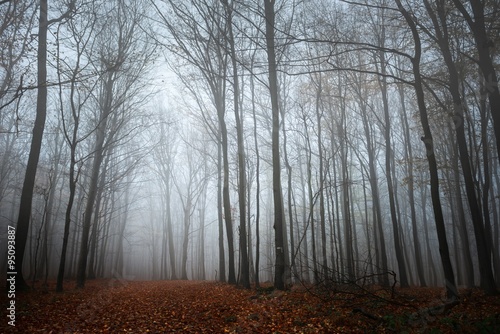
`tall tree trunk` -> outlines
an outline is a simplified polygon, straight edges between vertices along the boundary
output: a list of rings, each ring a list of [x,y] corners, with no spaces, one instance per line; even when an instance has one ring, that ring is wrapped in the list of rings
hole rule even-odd
[[[489,197],[491,188],[491,182],[492,176],[490,170],[491,160],[490,156],[488,138],[488,121],[486,105],[484,99],[481,99],[480,105],[481,123],[481,140],[484,176],[484,181],[482,191],[482,198],[481,198],[485,229],[485,238],[487,239],[489,251],[492,255],[493,263],[493,267],[496,277],[497,282],[500,282],[500,258],[496,249],[498,244],[494,240],[494,234],[491,227],[491,220],[489,206],[490,202]],[[496,211],[496,207],[493,204],[492,209]]]
[[[377,263],[377,271],[380,276],[380,283],[384,286],[389,286],[388,265],[385,237],[384,235],[379,192],[378,179],[376,168],[375,147],[373,143],[372,132],[373,132],[371,124],[368,118],[367,105],[361,98],[362,94],[359,91],[358,96],[361,102],[361,108],[364,133],[366,140],[368,159],[369,175],[368,179],[370,184],[370,188],[373,205],[373,214],[374,238]]]
[[[96,257],[98,245],[98,241],[100,238],[100,225],[106,223],[106,218],[104,212],[103,219],[100,219],[101,211],[101,207],[103,200],[105,180],[105,176],[110,155],[108,154],[106,157],[104,165],[102,169],[103,171],[99,181],[97,197],[96,198],[93,219],[90,244],[90,253],[88,271],[88,279],[96,279],[95,268]]]
[[[453,148],[453,152],[451,160],[453,175],[453,181],[455,185],[455,198],[457,218],[457,226],[463,250],[463,254],[464,262],[463,262],[465,273],[465,285],[470,288],[474,287],[474,267],[470,247],[470,243],[468,234],[467,224],[465,216],[465,212],[463,204],[460,177],[458,151],[458,147],[456,144]]]
[[[80,252],[78,260],[77,275],[77,288],[84,288],[86,277],[90,230],[95,201],[97,196],[99,176],[104,155],[104,144],[106,133],[106,128],[109,117],[112,111],[113,89],[115,78],[115,71],[109,71],[104,86],[101,108],[101,112],[96,132],[96,139],[94,149],[94,158],[91,171],[91,175],[88,187],[87,201],[85,210],[80,248]]]
[[[344,131],[341,137],[340,152],[341,158],[342,190],[341,200],[342,206],[342,215],[344,226],[345,261],[347,272],[347,280],[354,281],[356,277],[355,274],[354,253],[353,248],[353,241],[352,222],[350,208],[349,183],[350,183],[348,167],[347,152],[347,144]]]
[[[401,115],[404,134],[405,158],[407,165],[406,171],[408,180],[408,197],[410,208],[411,221],[413,242],[414,246],[415,260],[418,278],[421,286],[423,287],[427,286],[425,278],[421,247],[418,232],[415,203],[414,186],[414,177],[413,172],[414,168],[413,161],[413,151],[411,143],[410,130],[407,114],[405,99],[405,94],[402,85],[397,86],[401,103]]]
[[[48,6],[48,0],[40,0],[38,36],[37,67],[37,105],[29,156],[26,168],[22,190],[17,223],[15,240],[16,246],[16,256],[15,271],[9,270],[9,272],[14,272],[16,276],[16,289],[19,291],[29,288],[23,277],[23,271],[24,257],[27,239],[29,231],[33,194],[38,163],[40,154],[47,111],[47,87],[46,83],[47,77],[47,40],[48,20],[47,16]]]
[[[304,129],[304,133],[307,146],[306,145],[307,167],[307,178],[308,200],[308,204],[309,214],[307,220],[307,224],[304,231],[304,234],[306,237],[307,225],[310,225],[311,233],[311,247],[313,267],[314,283],[317,284],[320,282],[318,267],[317,255],[316,246],[316,234],[314,208],[315,200],[313,192],[312,183],[312,151],[309,134],[307,127],[307,122],[305,114],[303,117]],[[304,210],[305,212],[305,205]]]
[[[307,203],[306,198],[307,198],[305,180],[303,169],[302,154],[299,154],[300,178],[302,193],[302,201],[301,205],[302,209],[302,217],[303,235],[301,238],[302,248],[301,255],[301,276],[306,283],[310,283],[311,281],[310,277],[309,256],[309,249],[307,231],[307,227],[308,223],[306,207],[307,207]]]
[[[491,253],[490,244],[486,235],[483,216],[476,193],[473,173],[464,128],[465,120],[464,116],[465,114],[460,93],[458,72],[453,60],[448,40],[449,40],[445,12],[445,5],[443,1],[438,1],[437,7],[440,23],[434,13],[427,0],[424,0],[427,10],[433,22],[439,46],[449,73],[449,88],[453,102],[454,124],[459,155],[469,208],[471,213],[474,230],[479,263],[479,268],[481,276],[481,286],[487,294],[496,294],[498,293],[491,265]],[[489,175],[485,175],[485,179],[489,178]],[[473,7],[475,1],[471,1]],[[487,166],[487,160],[483,162]]]
[[[236,283],[234,256],[234,240],[232,222],[231,206],[229,190],[229,164],[228,141],[227,129],[224,117],[225,109],[223,101],[218,101],[217,107],[218,111],[218,117],[221,135],[222,143],[223,171],[223,190],[222,188],[223,202],[224,216],[228,245],[228,283],[232,284]],[[221,96],[218,100],[222,100]]]
[[[383,133],[385,141],[385,170],[389,201],[391,222],[392,223],[394,243],[397,262],[400,279],[400,283],[401,287],[409,287],[405,261],[403,255],[403,246],[401,245],[399,220],[398,222],[397,216],[395,198],[395,194],[392,176],[392,167],[393,163],[392,158],[391,129],[391,121],[389,113],[389,108],[386,73],[386,62],[384,50],[379,52],[380,62],[380,69],[382,76],[377,76],[382,97],[384,116]],[[385,29],[382,28],[381,37],[379,43],[381,47],[385,47]]]
[[[125,231],[128,218],[129,208],[129,200],[130,188],[128,185],[129,183],[127,182],[127,186],[125,190],[124,205],[124,209],[122,221],[118,228],[119,228],[117,239],[116,254],[116,258],[114,266],[114,274],[120,277],[125,277],[124,266],[124,258],[123,241],[125,237]]]
[[[285,128],[285,113],[282,113],[283,140],[284,161],[287,172],[287,182],[288,190],[287,194],[288,204],[288,214],[290,225],[290,242],[292,258],[291,257],[290,265],[292,269],[292,274],[293,279],[298,278],[298,274],[296,264],[296,257],[294,231],[293,206],[293,198],[292,175],[292,167],[289,162],[288,156],[287,141],[287,136]]]
[[[200,252],[198,261],[199,265],[199,279],[204,280],[206,279],[205,260],[205,221],[206,201],[206,197],[207,182],[203,180],[204,184],[203,189],[201,195],[201,200],[199,212],[200,224],[200,239],[199,248]],[[204,161],[205,167],[206,172],[206,160]]]
[[[255,281],[256,287],[260,287],[259,265],[260,267],[260,158],[258,141],[257,126],[256,110],[255,99],[255,89],[254,78],[252,75],[250,79],[251,99],[252,106],[253,126],[254,146],[256,158],[256,168],[255,172],[256,182],[255,209],[256,240],[255,261]]]
[[[217,180],[217,203],[218,225],[218,232],[219,254],[219,282],[226,282],[225,262],[224,241],[224,229],[223,225],[224,221],[223,215],[222,192],[222,154],[222,144],[220,138],[221,133],[219,131],[219,140],[217,144],[218,159]]]
[[[439,245],[439,250],[445,278],[446,291],[448,299],[458,299],[458,291],[456,287],[455,278],[449,252],[448,244],[446,236],[446,231],[440,198],[438,168],[434,148],[434,142],[429,123],[425,101],[422,79],[420,71],[421,47],[420,39],[416,25],[413,21],[412,17],[403,7],[400,0],[394,0],[410,28],[415,45],[415,50],[414,55],[411,59],[412,67],[414,78],[414,85],[422,128],[425,135],[421,138],[425,145],[430,177],[431,195],[434,213],[435,222]]]
[[[63,236],[63,241],[59,266],[57,278],[56,289],[57,292],[63,292],[63,283],[65,271],[67,247],[69,239],[69,235],[71,222],[71,216],[76,190],[77,177],[75,177],[76,155],[76,141],[73,141],[70,147],[70,155],[69,180],[69,196],[67,206],[66,205],[65,222]],[[72,136],[75,138],[75,135]]]
[[[168,245],[169,258],[170,262],[171,273],[170,280],[176,280],[177,278],[175,251],[172,222],[171,201],[170,172],[166,182],[166,208],[167,214],[166,218]]]
[[[337,266],[336,270],[337,270],[338,281],[342,281],[345,280],[345,260],[344,251],[343,240],[341,232],[340,215],[340,206],[341,200],[340,200],[338,187],[339,183],[338,181],[337,164],[335,160],[332,161],[333,169],[333,180],[335,199],[335,215],[337,218],[336,225],[334,221],[334,227],[337,229],[336,233],[337,247],[337,260],[336,262]],[[334,143],[334,136],[332,130],[331,138],[331,142]]]
[[[318,145],[319,173],[319,206],[320,220],[321,240],[322,270],[324,279],[328,280],[327,248],[326,235],[325,199],[325,178],[324,165],[322,135],[322,118],[323,114],[321,105],[322,85],[322,79],[321,74],[319,74],[316,92],[316,99],[315,103],[317,127]]]
[[[182,245],[181,271],[181,280],[188,280],[187,269],[188,247],[189,238],[190,216],[192,207],[191,200],[191,195],[192,194],[188,193],[186,203],[183,211],[184,215],[183,219],[184,231]]]
[[[238,187],[239,211],[239,240],[241,263],[241,284],[246,288],[250,288],[248,252],[246,226],[246,179],[245,156],[243,126],[243,121],[240,116],[239,103],[239,84],[238,71],[232,24],[232,14],[233,8],[229,6],[228,1],[224,0],[227,15],[229,42],[232,63],[233,95],[233,102],[237,134],[238,173],[239,178]],[[234,4],[231,1],[231,6]]]
[[[432,256],[432,252],[430,244],[430,240],[428,224],[427,213],[427,186],[425,185],[421,189],[420,193],[422,208],[422,219],[424,230],[424,238],[426,246],[427,260],[429,269],[429,273],[431,286],[437,286],[437,278],[436,267]]]
[[[494,47],[494,43],[488,35],[486,28],[486,22],[484,9],[485,1],[481,0],[469,0],[472,9],[474,21],[460,0],[453,0],[454,4],[462,14],[465,20],[469,26],[473,34],[478,54],[478,64],[486,84],[486,89],[490,105],[490,110],[493,121],[493,127],[496,140],[497,158],[500,162],[500,97],[499,82],[495,67],[491,53],[491,49]]]
[[[275,0],[264,0],[266,27],[265,31],[268,61],[269,77],[269,89],[271,98],[272,112],[272,154],[273,176],[274,223],[275,235],[275,271],[274,286],[279,290],[285,290],[285,260],[283,231],[285,222],[281,181],[279,130],[279,106],[278,95],[277,72],[275,41],[274,42],[275,35],[275,9],[274,11]]]

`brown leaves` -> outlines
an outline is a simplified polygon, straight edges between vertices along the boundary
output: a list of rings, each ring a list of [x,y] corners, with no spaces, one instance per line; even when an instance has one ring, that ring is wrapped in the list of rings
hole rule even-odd
[[[399,290],[393,304],[389,301],[383,302],[370,296],[357,296],[356,301],[350,304],[346,296],[332,295],[331,300],[324,302],[300,289],[284,292],[262,289],[258,291],[240,289],[229,285],[211,282],[176,281],[126,282],[111,284],[105,280],[89,281],[85,289],[68,291],[62,294],[34,292],[18,295],[16,328],[9,327],[9,332],[28,333],[176,333],[337,333],[374,331],[379,332],[394,331],[421,332],[435,328],[443,332],[490,330],[498,330],[500,326],[500,299],[496,297],[484,297],[478,290],[471,293],[453,308],[420,316],[419,310],[426,310],[442,303],[442,290],[425,288]],[[4,332],[5,322],[0,325],[0,332]]]

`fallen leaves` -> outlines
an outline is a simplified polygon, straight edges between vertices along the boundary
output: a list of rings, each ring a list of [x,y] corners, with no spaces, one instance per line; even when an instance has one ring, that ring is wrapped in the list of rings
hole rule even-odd
[[[235,333],[304,333],[409,332],[419,333],[436,329],[443,333],[452,332],[494,332],[500,330],[500,297],[484,297],[480,291],[470,291],[457,306],[440,312],[442,289],[418,288],[398,290],[395,299],[379,298],[374,295],[356,295],[332,294],[327,301],[322,301],[303,289],[282,292],[274,291],[270,287],[257,290],[245,290],[229,285],[212,282],[180,281],[122,282],[112,284],[105,280],[89,281],[84,290],[69,290],[62,294],[33,291],[18,295],[17,300],[16,328],[8,327],[6,321],[0,324],[0,332],[27,333]],[[422,310],[438,310],[428,314]]]

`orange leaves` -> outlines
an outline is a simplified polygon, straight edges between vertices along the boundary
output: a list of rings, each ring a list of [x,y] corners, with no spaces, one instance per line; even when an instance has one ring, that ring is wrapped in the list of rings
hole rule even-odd
[[[74,290],[59,294],[53,293],[43,294],[35,291],[20,295],[17,301],[19,306],[15,328],[9,328],[9,332],[28,333],[224,333],[342,333],[372,331],[380,332],[395,331],[420,332],[434,328],[446,333],[459,329],[471,331],[482,328],[491,328],[495,330],[500,328],[500,299],[496,297],[485,297],[478,291],[468,294],[459,305],[431,316],[415,317],[427,308],[441,304],[442,289],[421,288],[398,291],[393,304],[388,300],[383,301],[374,299],[373,295],[356,296],[356,300],[350,300],[351,296],[333,295],[328,302],[323,302],[301,289],[286,292],[245,290],[224,284],[209,282],[175,281],[129,282],[112,286],[106,281],[91,281],[84,290]],[[3,328],[4,322],[0,327],[0,332],[5,332]]]

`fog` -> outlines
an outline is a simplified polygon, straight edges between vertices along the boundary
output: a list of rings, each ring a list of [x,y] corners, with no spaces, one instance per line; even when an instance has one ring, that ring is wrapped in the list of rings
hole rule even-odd
[[[96,278],[121,278],[129,280],[216,280],[243,285],[269,281],[279,289],[298,283],[355,282],[361,279],[382,285],[445,286],[449,297],[457,293],[457,287],[481,286],[487,293],[497,290],[500,272],[500,208],[498,50],[498,9],[488,1],[482,9],[485,20],[472,22],[468,13],[479,8],[456,7],[456,1],[444,1],[351,3],[346,1],[95,1],[87,2],[49,1],[45,25],[43,8],[28,0],[0,4],[1,29],[0,108],[0,207],[1,249],[8,252],[8,228],[16,228],[15,268],[4,255],[0,260],[3,272],[16,272],[20,281],[32,286],[57,281],[58,290]]]

